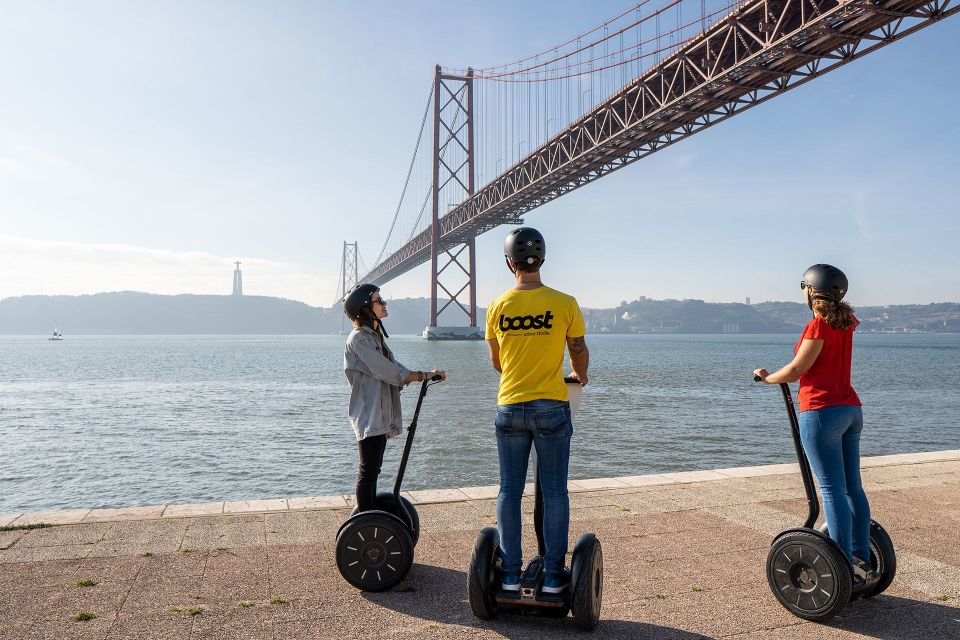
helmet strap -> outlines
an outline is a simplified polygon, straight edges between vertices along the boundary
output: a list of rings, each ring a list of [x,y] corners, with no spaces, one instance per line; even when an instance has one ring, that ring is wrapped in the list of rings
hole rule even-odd
[[[510,260],[509,258],[505,256],[505,261],[506,265],[511,272],[515,275],[516,273],[516,268],[512,265]]]

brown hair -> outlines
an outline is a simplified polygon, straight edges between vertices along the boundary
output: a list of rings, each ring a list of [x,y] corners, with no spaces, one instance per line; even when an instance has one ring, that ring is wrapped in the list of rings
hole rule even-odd
[[[854,314],[854,310],[850,305],[843,301],[830,298],[814,290],[811,291],[812,299],[812,309],[816,315],[824,319],[832,328],[844,330],[854,326],[855,322]]]
[[[379,339],[384,354],[387,358],[392,359],[392,353],[385,343],[382,327],[373,311],[369,305],[365,305],[360,308],[358,317],[353,320],[353,324],[356,329],[360,329],[362,326],[366,326],[373,330]]]

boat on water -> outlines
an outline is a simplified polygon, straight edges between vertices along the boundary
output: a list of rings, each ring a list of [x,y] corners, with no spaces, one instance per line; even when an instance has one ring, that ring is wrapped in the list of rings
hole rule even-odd
[[[55,325],[54,331],[52,335],[47,340],[54,341],[63,341],[63,334],[59,330],[57,326]]]

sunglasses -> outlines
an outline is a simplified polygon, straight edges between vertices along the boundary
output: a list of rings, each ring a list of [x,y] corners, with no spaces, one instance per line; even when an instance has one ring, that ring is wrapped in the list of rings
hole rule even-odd
[[[800,284],[800,288],[801,290],[805,289],[808,286],[806,282],[802,281]]]
[[[382,299],[377,299],[370,301],[375,304],[379,304],[385,307],[387,306],[387,302]]]

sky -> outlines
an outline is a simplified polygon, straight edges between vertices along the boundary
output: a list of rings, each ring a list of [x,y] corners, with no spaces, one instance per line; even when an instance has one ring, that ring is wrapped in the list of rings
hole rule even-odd
[[[318,2],[170,1],[0,2],[0,298],[32,294],[76,294],[123,290],[163,293],[229,294],[234,260],[242,261],[245,294],[272,295],[330,307],[337,292],[344,241],[355,242],[369,265],[385,239],[402,188],[435,64],[458,68],[494,66],[551,47],[621,12],[628,2]],[[544,282],[575,295],[584,307],[608,307],[641,297],[726,301],[801,300],[799,277],[808,265],[824,261],[843,268],[851,282],[848,298],[855,306],[960,301],[960,180],[960,117],[960,17],[954,16],[547,204],[525,216],[548,240]],[[505,227],[485,233],[477,242],[478,303],[485,305],[513,282],[501,259]],[[382,287],[386,298],[429,296],[429,270],[425,264]]]

